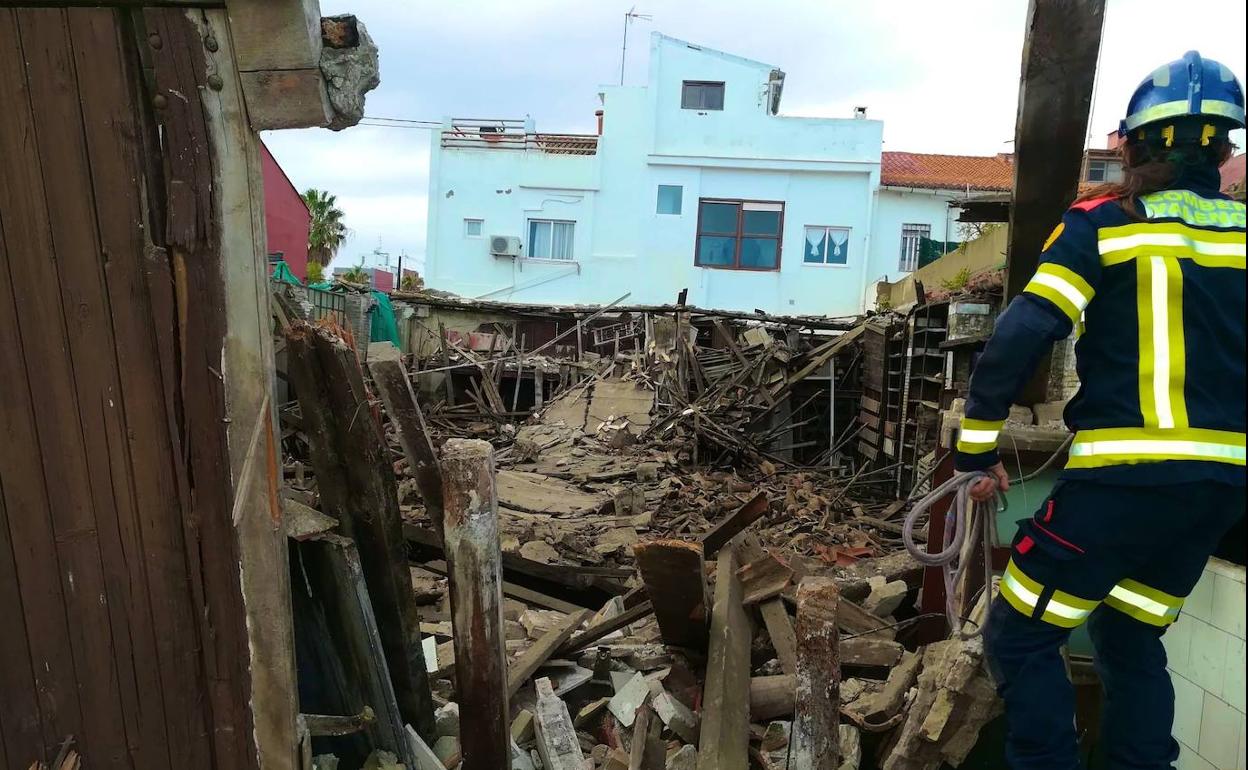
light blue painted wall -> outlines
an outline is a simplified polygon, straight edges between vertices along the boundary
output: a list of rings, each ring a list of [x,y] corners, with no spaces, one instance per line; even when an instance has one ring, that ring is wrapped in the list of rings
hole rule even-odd
[[[957,209],[949,210],[949,201],[961,196],[952,191],[886,188],[879,189],[872,230],[873,239],[868,265],[870,283],[886,280],[892,282],[907,274],[899,269],[901,252],[901,234],[903,224],[928,224],[931,228],[931,238],[939,240],[960,240],[958,234]]]
[[[853,315],[863,310],[891,250],[894,274],[901,227],[891,245],[872,240],[881,220],[877,199],[887,207],[884,221],[931,221],[934,235],[944,232],[944,207],[927,194],[913,196],[878,192],[882,122],[862,119],[810,119],[771,115],[767,109],[772,67],[656,34],[652,36],[649,83],[645,86],[603,88],[604,130],[595,156],[568,156],[521,150],[441,148],[438,131],[433,133],[428,220],[428,285],[464,296],[547,304],[602,304],[630,292],[628,304],[673,303],[681,289],[689,289],[688,302],[704,307],[790,314]],[[693,265],[700,197],[777,201],[785,203],[781,266],[776,272],[720,270]],[[487,248],[489,235],[527,236],[528,219],[549,218],[576,222],[572,263],[493,257]],[[849,263],[845,266],[816,266],[802,263],[806,224],[850,228]],[[725,82],[725,110],[704,112],[681,109],[681,85],[686,79]],[[657,214],[657,189],[660,184],[683,187],[681,215]],[[465,236],[464,219],[483,219],[483,239]]]

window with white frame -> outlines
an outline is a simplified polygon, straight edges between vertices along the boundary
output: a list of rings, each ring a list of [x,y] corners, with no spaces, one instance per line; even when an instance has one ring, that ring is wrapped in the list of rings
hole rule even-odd
[[[682,109],[686,109],[702,111],[723,111],[725,82],[691,81],[684,81],[682,85]]]
[[[848,244],[850,233],[850,228],[830,226],[805,226],[804,264],[846,265],[848,260]]]
[[[1098,182],[1115,183],[1122,181],[1122,164],[1117,160],[1089,159],[1087,166],[1086,182]]]
[[[922,238],[931,238],[931,226],[927,224],[902,224],[899,268],[900,272],[911,272],[917,268],[921,242]]]
[[[474,238],[479,238],[483,236],[483,219],[464,218],[464,233],[465,237]]]
[[[573,260],[574,222],[557,220],[529,219],[527,256],[531,259]]]

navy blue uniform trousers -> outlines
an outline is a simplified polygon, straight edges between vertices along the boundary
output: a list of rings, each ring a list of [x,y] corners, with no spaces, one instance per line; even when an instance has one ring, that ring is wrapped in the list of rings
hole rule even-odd
[[[1074,770],[1080,767],[1074,718],[1074,692],[1059,652],[1074,628],[1088,621],[1104,695],[1102,742],[1110,769],[1149,770],[1171,768],[1179,749],[1171,734],[1174,717],[1174,693],[1167,671],[1162,635],[1180,613],[1183,598],[1189,595],[1224,533],[1244,515],[1245,488],[1209,482],[1158,486],[1121,486],[1074,480],[1060,482],[1032,518],[1021,521],[1001,590],[990,611],[985,641],[988,664],[1007,707],[1007,759],[1012,770]]]

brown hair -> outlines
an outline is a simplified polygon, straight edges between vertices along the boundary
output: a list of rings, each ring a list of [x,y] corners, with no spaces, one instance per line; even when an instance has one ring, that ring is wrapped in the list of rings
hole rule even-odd
[[[1075,203],[1096,198],[1111,197],[1117,199],[1119,206],[1133,219],[1142,219],[1135,202],[1138,196],[1167,189],[1184,167],[1206,165],[1218,168],[1231,157],[1235,145],[1224,139],[1216,139],[1207,146],[1183,145],[1167,148],[1146,142],[1128,142],[1120,147],[1119,154],[1123,164],[1123,181],[1100,184],[1077,197]]]

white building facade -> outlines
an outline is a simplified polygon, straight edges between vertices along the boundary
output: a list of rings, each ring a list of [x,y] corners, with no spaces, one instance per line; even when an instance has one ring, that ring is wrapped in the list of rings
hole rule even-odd
[[[626,304],[671,304],[687,288],[687,302],[700,307],[788,314],[853,315],[865,309],[879,279],[896,279],[905,265],[903,230],[952,241],[948,196],[928,189],[881,188],[882,123],[864,118],[821,119],[777,115],[785,74],[773,66],[697,46],[655,33],[651,38],[649,77],[646,86],[604,86],[599,136],[542,135],[524,121],[448,121],[432,140],[426,267],[428,286],[467,297],[545,304],[606,304],[627,295]]]

